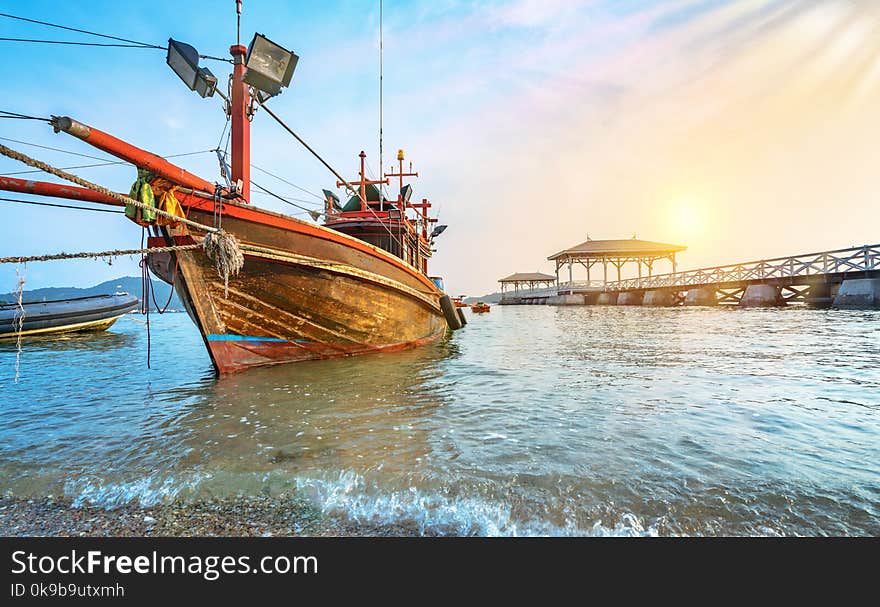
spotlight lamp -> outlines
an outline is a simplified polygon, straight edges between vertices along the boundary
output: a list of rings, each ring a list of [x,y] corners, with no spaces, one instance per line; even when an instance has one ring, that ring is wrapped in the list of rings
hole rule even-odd
[[[288,87],[291,81],[299,58],[296,54],[281,47],[258,32],[254,37],[249,46],[245,61],[246,69],[243,80],[262,93],[259,98],[264,101],[271,97],[280,93],[282,89]]]
[[[199,55],[195,47],[169,38],[166,61],[171,68],[190,89],[196,92],[203,98],[212,96],[216,89],[218,80],[206,67],[199,67]]]

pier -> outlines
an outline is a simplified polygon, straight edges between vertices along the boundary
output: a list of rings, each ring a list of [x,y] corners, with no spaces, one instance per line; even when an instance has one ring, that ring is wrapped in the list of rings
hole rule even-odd
[[[682,271],[652,275],[652,263],[647,265],[649,275],[641,276],[641,267],[653,253],[659,256],[654,259],[668,258],[675,267],[674,253],[661,254],[663,250],[640,245],[638,249],[621,252],[615,262],[606,258],[613,254],[595,246],[593,251],[563,251],[548,258],[557,262],[557,277],[562,266],[569,265],[569,280],[549,288],[518,291],[516,298],[502,298],[502,304],[596,305],[636,305],[659,306],[694,305],[708,306],[730,304],[746,307],[775,307],[797,302],[839,308],[880,308],[880,244]],[[606,269],[603,280],[572,281],[571,267],[573,263],[584,263],[587,268],[601,261]],[[619,279],[622,262],[639,264],[640,274],[637,278]],[[607,281],[607,267],[609,263],[618,268],[618,281]],[[599,243],[618,243],[631,241],[587,241]]]

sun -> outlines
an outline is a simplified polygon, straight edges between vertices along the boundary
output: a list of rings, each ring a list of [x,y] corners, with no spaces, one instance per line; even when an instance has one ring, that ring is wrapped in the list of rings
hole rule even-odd
[[[682,237],[693,237],[701,235],[705,230],[707,221],[706,212],[706,206],[699,201],[692,199],[685,199],[677,201],[671,205],[669,212],[669,227],[672,232]]]

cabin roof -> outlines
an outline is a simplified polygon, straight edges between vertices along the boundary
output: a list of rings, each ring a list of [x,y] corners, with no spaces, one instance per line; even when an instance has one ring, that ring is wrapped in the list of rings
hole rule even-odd
[[[556,281],[556,276],[540,273],[515,273],[507,277],[498,280],[501,283],[516,282],[531,282]]]
[[[553,260],[563,257],[579,257],[583,258],[596,257],[661,257],[686,250],[686,246],[633,239],[595,240],[588,240],[573,247],[566,249],[547,258]]]

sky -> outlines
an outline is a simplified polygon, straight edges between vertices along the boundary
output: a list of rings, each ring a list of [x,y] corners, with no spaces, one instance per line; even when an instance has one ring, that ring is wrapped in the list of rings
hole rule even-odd
[[[872,0],[541,0],[413,2],[386,0],[384,10],[384,152],[386,168],[402,147],[420,175],[413,183],[416,197],[429,197],[447,230],[439,239],[429,273],[444,276],[449,292],[478,295],[497,290],[497,279],[514,272],[555,271],[547,256],[590,238],[637,238],[685,245],[680,270],[878,243],[880,108],[880,3]],[[162,155],[207,151],[218,146],[225,121],[219,100],[198,98],[175,77],[160,50],[114,49],[1,42],[6,80],[0,109],[34,115],[67,115]],[[379,3],[366,0],[304,1],[244,0],[241,41],[246,44],[256,30],[301,56],[291,87],[272,102],[273,109],[345,176],[356,178],[358,151],[365,150],[372,175],[378,170],[379,68]],[[171,37],[191,44],[204,54],[224,56],[235,39],[234,1],[0,1],[0,11],[162,45]],[[141,229],[117,215],[0,203],[0,256],[138,248]],[[335,178],[267,116],[258,112],[252,126],[252,163],[314,194],[335,184]],[[138,274],[137,260],[121,257],[112,264],[88,260],[0,266],[0,293],[17,287],[16,270],[24,274],[27,287],[90,286],[113,277]],[[100,157],[106,155],[37,121],[0,120],[0,136]],[[0,37],[97,41],[81,35],[0,18]],[[79,168],[73,173],[125,192],[136,175],[131,166]],[[76,166],[97,161],[1,140],[5,144],[59,166]],[[319,198],[255,170],[254,181],[317,209]],[[211,181],[220,180],[216,159],[210,152],[179,158],[179,164]],[[254,204],[282,212],[302,213],[267,196],[254,195]],[[0,174],[29,169],[2,158]],[[229,64],[205,62],[223,82]]]

